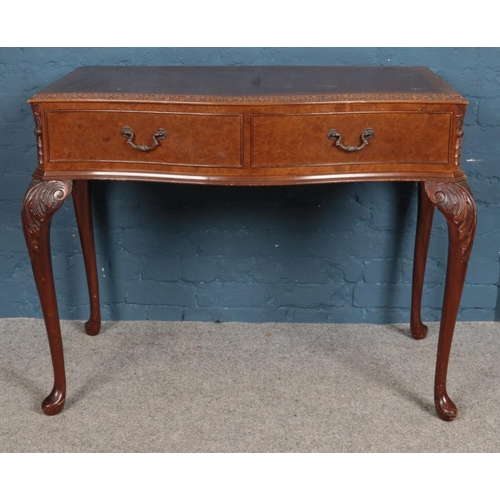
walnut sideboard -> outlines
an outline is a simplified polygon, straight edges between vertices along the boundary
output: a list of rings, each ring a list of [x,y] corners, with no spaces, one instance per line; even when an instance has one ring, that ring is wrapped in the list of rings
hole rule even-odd
[[[58,414],[64,407],[66,387],[62,340],[51,261],[49,234],[52,216],[72,193],[82,246],[90,297],[90,318],[84,326],[88,335],[98,335],[100,328],[99,293],[89,193],[90,179],[151,181],[236,186],[258,186],[365,181],[417,182],[419,186],[418,209],[411,306],[411,331],[414,339],[424,339],[428,330],[421,320],[421,304],[424,274],[432,222],[435,206],[446,217],[449,233],[449,251],[435,372],[434,399],[438,415],[444,420],[454,420],[458,410],[446,392],[446,379],[453,334],[476,227],[476,206],[459,161],[467,101],[426,67],[263,67],[81,67],[30,99],[36,125],[38,164],[22,205],[23,228],[47,330],[54,373],[54,389],[41,405],[46,415]]]

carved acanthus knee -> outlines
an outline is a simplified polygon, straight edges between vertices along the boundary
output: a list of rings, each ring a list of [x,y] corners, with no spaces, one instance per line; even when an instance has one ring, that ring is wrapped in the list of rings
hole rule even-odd
[[[437,207],[442,212],[446,219],[457,227],[461,253],[461,261],[467,263],[472,249],[473,240],[477,223],[477,215],[475,202],[469,186],[466,180],[458,183],[448,183],[426,182],[424,187],[429,198]]]
[[[72,187],[72,180],[55,180],[43,181],[33,180],[28,189],[25,196],[21,214],[23,229],[31,260],[39,253],[39,242],[43,226],[48,224],[54,214],[60,207],[71,193]]]

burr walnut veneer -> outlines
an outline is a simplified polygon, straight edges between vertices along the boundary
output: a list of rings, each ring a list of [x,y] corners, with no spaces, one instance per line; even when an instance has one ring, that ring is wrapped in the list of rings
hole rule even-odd
[[[420,185],[412,296],[411,331],[416,339],[425,337],[427,330],[420,317],[423,280],[434,207],[440,209],[448,223],[450,244],[435,377],[435,406],[441,419],[454,420],[458,411],[446,392],[446,378],[452,338],[476,225],[476,206],[460,164],[462,127],[467,101],[428,69],[421,67],[83,67],[70,74],[31,98],[38,149],[38,165],[25,197],[22,210],[23,226],[47,329],[54,371],[54,388],[41,407],[49,416],[61,412],[65,401],[66,387],[62,342],[51,263],[49,233],[52,216],[72,192],[89,284],[91,317],[85,326],[88,335],[96,335],[100,328],[99,298],[88,181],[93,179],[157,181],[179,183],[256,186],[359,181],[415,181]]]

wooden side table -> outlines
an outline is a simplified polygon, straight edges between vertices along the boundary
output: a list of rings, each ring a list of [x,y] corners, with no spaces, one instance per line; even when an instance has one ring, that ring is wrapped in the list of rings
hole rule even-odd
[[[259,67],[81,67],[30,99],[36,124],[38,165],[21,207],[23,227],[47,329],[54,371],[54,389],[41,405],[47,415],[58,414],[64,407],[66,388],[62,341],[51,262],[49,234],[52,217],[72,192],[85,261],[90,298],[90,320],[84,325],[89,336],[100,333],[99,295],[88,181],[94,179],[155,181],[180,183],[257,186],[362,181],[418,181],[419,195],[411,310],[411,333],[416,340],[427,336],[420,312],[425,268],[434,206],[445,215],[449,230],[449,253],[435,376],[435,404],[440,419],[453,420],[458,411],[446,392],[447,369],[455,324],[476,226],[476,206],[460,164],[462,127],[467,101],[425,67]]]

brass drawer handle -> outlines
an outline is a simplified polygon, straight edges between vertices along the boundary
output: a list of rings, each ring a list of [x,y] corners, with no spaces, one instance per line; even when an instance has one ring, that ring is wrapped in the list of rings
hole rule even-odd
[[[363,143],[359,146],[345,146],[341,143],[342,137],[340,133],[335,129],[330,129],[327,134],[328,139],[332,140],[336,140],[335,145],[338,146],[344,150],[350,152],[358,151],[362,149],[369,144],[368,140],[374,137],[375,133],[374,129],[370,128],[366,128],[363,132],[360,137]]]
[[[154,143],[151,146],[137,145],[133,142],[134,137],[134,133],[130,127],[124,126],[121,131],[121,135],[128,139],[126,144],[129,144],[134,148],[141,151],[148,151],[153,149],[159,145],[158,139],[162,140],[167,139],[168,133],[165,129],[161,128],[153,135],[153,139]]]

